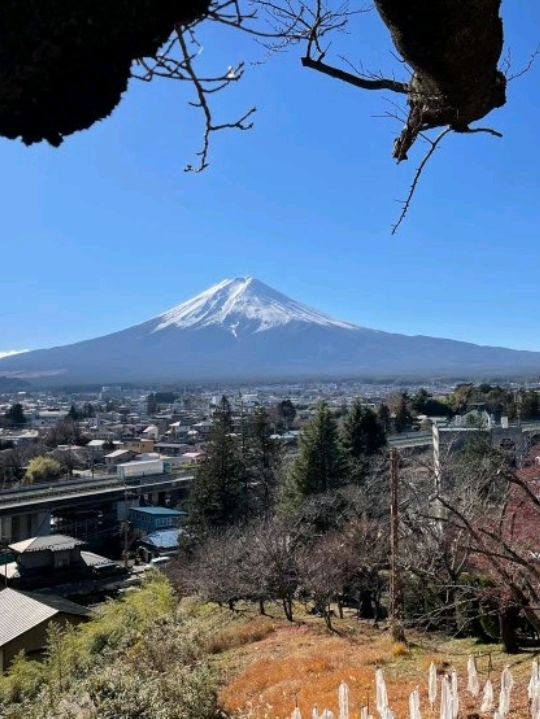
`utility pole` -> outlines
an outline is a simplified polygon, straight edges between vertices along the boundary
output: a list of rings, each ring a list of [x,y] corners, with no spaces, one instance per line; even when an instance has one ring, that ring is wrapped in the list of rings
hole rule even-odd
[[[123,546],[124,566],[127,571],[129,569],[128,552],[128,529],[129,527],[127,519],[125,519],[123,525],[124,525],[123,529],[124,539]]]
[[[129,543],[128,542],[128,532],[129,528],[128,515],[129,512],[128,507],[128,492],[127,485],[124,481],[124,505],[125,517],[123,523],[123,550],[124,566],[127,571],[129,569],[128,552]]]
[[[522,395],[521,390],[516,390],[515,395],[516,415],[517,425],[520,429],[521,425],[522,405],[523,398]]]
[[[399,454],[396,448],[391,448],[390,453],[390,616],[391,630],[393,641],[405,642],[405,636],[403,626],[403,590],[398,562],[399,540],[399,477],[398,473],[399,463]]]
[[[440,446],[440,439],[439,428],[436,422],[432,422],[432,429],[433,456],[434,474],[434,488],[435,494],[434,513],[436,518],[436,528],[440,535],[442,533],[442,521],[443,517],[441,501],[440,502],[441,484]]]

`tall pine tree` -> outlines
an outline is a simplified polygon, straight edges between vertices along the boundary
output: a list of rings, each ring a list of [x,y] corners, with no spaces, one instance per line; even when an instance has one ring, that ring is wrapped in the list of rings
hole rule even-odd
[[[192,484],[189,502],[189,523],[198,534],[204,534],[212,529],[223,528],[245,519],[247,501],[244,465],[237,438],[232,431],[232,421],[230,404],[224,396],[213,416],[213,423],[207,446],[205,458],[197,468]]]
[[[313,421],[303,431],[300,437],[300,451],[284,486],[283,502],[286,508],[292,508],[300,503],[303,498],[310,495],[321,493],[337,488],[343,484],[345,479],[345,465],[339,440],[336,422],[327,404],[323,402],[319,406]]]
[[[395,431],[399,433],[406,431],[411,428],[412,422],[412,418],[409,409],[409,399],[407,393],[405,392],[401,394],[395,413],[394,423]]]
[[[377,417],[385,432],[388,433],[390,429],[391,425],[391,418],[390,411],[387,405],[384,402],[379,405],[377,412]]]
[[[249,514],[270,514],[273,507],[281,469],[282,459],[282,449],[278,441],[272,437],[272,430],[271,423],[267,410],[259,407],[248,420],[244,448],[245,471],[249,481]]]
[[[7,411],[5,416],[8,421],[12,424],[17,426],[20,425],[24,425],[26,422],[26,417],[24,413],[23,407],[21,403],[15,403]]]
[[[363,481],[369,468],[370,459],[386,444],[385,432],[375,413],[369,408],[364,406],[360,400],[356,400],[345,417],[342,428],[341,436],[348,472],[348,480],[355,483],[359,483]]]

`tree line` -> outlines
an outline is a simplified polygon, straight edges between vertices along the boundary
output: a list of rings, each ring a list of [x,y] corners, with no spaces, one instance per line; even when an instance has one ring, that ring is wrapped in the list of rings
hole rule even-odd
[[[180,591],[234,608],[241,601],[255,602],[264,613],[269,602],[279,603],[286,618],[293,621],[298,606],[323,617],[328,627],[345,606],[356,611],[358,617],[378,621],[385,619],[389,605],[390,553],[389,468],[384,429],[377,415],[357,401],[339,421],[328,405],[321,403],[312,420],[301,433],[298,456],[290,458],[272,444],[264,411],[251,419],[243,432],[231,432],[230,409],[224,401],[216,414],[207,457],[195,476],[190,504],[190,526],[180,556],[170,571]],[[540,635],[540,575],[537,565],[536,538],[540,529],[540,505],[534,447],[520,469],[508,451],[494,449],[485,433],[472,431],[464,445],[442,447],[439,468],[435,467],[431,453],[415,450],[401,453],[399,470],[398,567],[404,598],[402,613],[404,625],[461,636],[475,636],[486,642],[502,642],[507,652],[537,642]],[[262,436],[269,446],[259,444]]]
[[[280,441],[273,436],[273,423],[266,409],[258,407],[253,414],[240,418],[240,428],[236,432],[229,400],[223,397],[213,416],[213,421],[204,459],[197,469],[192,484],[189,502],[190,525],[198,535],[248,521],[254,518],[297,507],[305,497],[319,494],[351,484],[363,483],[373,460],[386,444],[385,430],[373,411],[357,400],[339,426],[333,413],[325,402],[319,405],[313,419],[301,433],[299,452],[294,460],[286,456]]]

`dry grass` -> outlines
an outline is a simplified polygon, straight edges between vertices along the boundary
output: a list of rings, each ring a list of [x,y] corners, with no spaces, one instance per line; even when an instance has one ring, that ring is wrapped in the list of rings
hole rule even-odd
[[[395,642],[392,647],[392,653],[393,657],[397,658],[409,655],[409,650],[406,644],[402,642]]]
[[[470,654],[476,655],[481,682],[487,678],[488,656],[490,651],[494,670],[492,676],[497,697],[500,672],[506,663],[510,663],[518,684],[513,693],[512,717],[528,717],[526,690],[530,668],[530,654],[509,658],[501,653],[496,646],[482,646],[470,640],[450,641],[422,635],[409,635],[409,645],[393,642],[387,633],[350,619],[335,623],[339,633],[329,634],[317,623],[307,619],[304,623],[292,624],[275,620],[272,631],[262,639],[259,635],[254,645],[243,642],[241,654],[233,651],[228,655],[230,662],[225,668],[226,682],[219,697],[226,713],[258,719],[286,719],[297,703],[304,717],[309,717],[313,706],[332,709],[337,716],[337,690],[341,681],[347,682],[350,690],[351,717],[357,715],[361,705],[374,702],[374,668],[384,666],[391,706],[397,717],[401,719],[408,716],[408,697],[413,688],[420,687],[425,719],[438,718],[438,709],[432,713],[427,706],[427,671],[432,660],[443,670],[450,665],[457,669],[462,687],[462,717],[477,711],[480,703],[466,695],[466,662]],[[247,624],[241,635],[246,638],[250,631]]]
[[[208,638],[206,647],[209,654],[218,654],[229,650],[235,648],[261,641],[275,630],[275,623],[269,618],[261,617],[244,622],[236,622],[217,632]]]

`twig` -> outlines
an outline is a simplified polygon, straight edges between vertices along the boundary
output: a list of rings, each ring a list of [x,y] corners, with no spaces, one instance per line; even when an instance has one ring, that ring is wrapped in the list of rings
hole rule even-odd
[[[253,122],[246,123],[248,119],[257,109],[252,108],[236,121],[218,124],[213,123],[212,113],[206,96],[221,89],[231,82],[237,81],[241,77],[243,69],[242,65],[229,73],[219,85],[211,87],[205,87],[204,81],[199,78],[192,64],[193,56],[189,51],[184,35],[179,28],[178,33],[179,46],[183,55],[183,68],[193,84],[197,95],[197,101],[190,104],[201,109],[205,120],[205,128],[203,136],[203,148],[196,154],[200,159],[197,166],[187,165],[184,171],[200,173],[208,166],[208,157],[210,146],[210,137],[212,133],[225,129],[238,129],[244,131],[253,128]]]
[[[403,208],[397,221],[392,227],[391,234],[395,235],[400,226],[404,220],[409,210],[413,197],[415,193],[421,176],[428,162],[445,136],[452,132],[452,128],[446,128],[432,143],[430,148],[417,169],[407,197],[403,203]]]
[[[457,131],[460,134],[485,133],[489,134],[496,137],[501,138],[503,137],[503,134],[500,132],[491,128],[482,127],[472,128],[468,127],[464,129]]]
[[[521,77],[530,71],[536,60],[540,54],[540,42],[537,47],[530,57],[526,65],[518,72],[512,75],[507,75],[507,81],[510,82]],[[507,72],[510,68],[510,59],[508,62]]]

